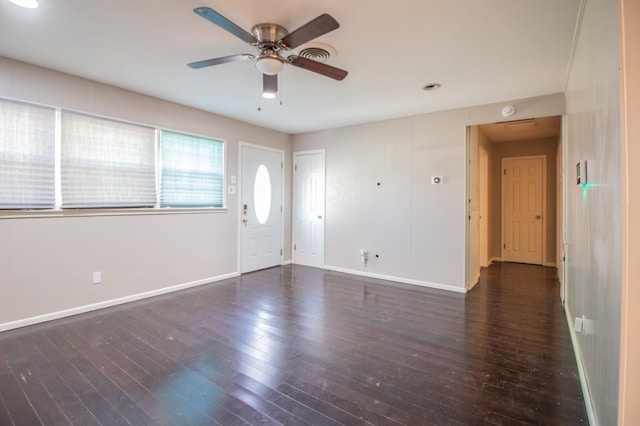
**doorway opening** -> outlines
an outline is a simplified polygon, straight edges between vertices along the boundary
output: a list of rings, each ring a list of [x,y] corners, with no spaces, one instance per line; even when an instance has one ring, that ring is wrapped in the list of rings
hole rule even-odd
[[[467,193],[466,197],[467,213],[467,277],[466,290],[471,290],[478,280],[481,268],[489,266],[493,261],[520,261],[504,255],[503,251],[506,243],[503,221],[503,178],[505,171],[503,161],[508,158],[525,157],[538,157],[543,159],[542,167],[547,179],[543,182],[545,193],[538,212],[534,212],[532,219],[534,223],[518,229],[539,233],[541,255],[539,260],[525,262],[561,268],[563,248],[562,235],[562,211],[563,207],[562,180],[562,161],[563,137],[561,116],[552,116],[532,119],[476,125],[467,127]],[[540,221],[540,230],[534,229],[536,220]],[[507,237],[513,237],[514,232],[507,233]],[[529,240],[524,240],[523,244],[529,244]]]

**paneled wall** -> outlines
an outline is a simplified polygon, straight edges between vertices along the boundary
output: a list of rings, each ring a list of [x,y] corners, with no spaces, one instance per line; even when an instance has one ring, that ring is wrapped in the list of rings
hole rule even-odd
[[[586,2],[582,24],[566,93],[567,107],[567,193],[568,205],[567,290],[566,307],[571,319],[585,315],[586,333],[575,335],[577,348],[592,401],[592,424],[615,425],[617,420],[620,346],[621,284],[621,172],[617,11],[615,2],[604,0],[591,0]],[[588,185],[579,187],[575,183],[575,164],[582,159],[587,163]]]
[[[130,215],[5,218],[0,216],[0,330],[48,318],[60,312],[74,312],[132,296],[157,292],[170,287],[202,283],[238,273],[238,201],[236,195],[227,195],[228,211],[191,214]],[[290,236],[291,136],[124,90],[0,57],[0,96],[61,107],[154,126],[221,139],[226,142],[226,178],[238,174],[238,145],[241,141],[285,150],[285,223],[284,260],[291,259]],[[92,271],[102,271],[102,284],[92,285]]]
[[[407,282],[464,292],[466,273],[466,190],[467,180],[466,126],[501,121],[500,109],[507,103],[514,104],[519,112],[514,119],[564,114],[564,98],[561,94],[422,115],[320,132],[293,136],[294,151],[325,148],[327,193],[325,263],[329,268],[374,276],[389,277]],[[361,263],[359,254],[361,247],[370,252],[369,262]],[[443,183],[431,185],[431,176],[443,176]]]

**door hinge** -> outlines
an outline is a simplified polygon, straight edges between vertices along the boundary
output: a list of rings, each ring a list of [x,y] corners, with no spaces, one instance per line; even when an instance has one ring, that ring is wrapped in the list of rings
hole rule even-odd
[[[506,249],[506,244],[503,244],[503,248]]]
[[[297,245],[295,243],[294,245],[294,251],[298,250],[297,249]]]
[[[281,257],[283,255],[283,251],[281,248],[280,253]]]
[[[297,171],[297,165],[298,164],[294,165],[294,170]]]
[[[504,175],[508,174],[507,173],[506,169],[504,169],[503,172]]]

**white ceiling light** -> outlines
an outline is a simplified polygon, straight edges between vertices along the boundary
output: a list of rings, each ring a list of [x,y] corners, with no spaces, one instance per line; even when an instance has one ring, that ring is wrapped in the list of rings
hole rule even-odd
[[[262,97],[268,99],[273,99],[277,97],[278,91],[278,75],[270,77],[262,76],[263,85],[262,90]]]
[[[529,119],[525,120],[522,120],[509,122],[505,123],[505,129],[510,130],[517,130],[527,128],[532,128],[537,126],[537,124],[536,119]]]
[[[284,68],[285,64],[282,58],[281,58],[276,55],[264,55],[256,58],[255,65],[258,70],[262,73],[268,75],[275,75],[281,72]]]
[[[10,0],[10,2],[18,6],[25,8],[33,9],[38,7],[38,3],[37,0]]]

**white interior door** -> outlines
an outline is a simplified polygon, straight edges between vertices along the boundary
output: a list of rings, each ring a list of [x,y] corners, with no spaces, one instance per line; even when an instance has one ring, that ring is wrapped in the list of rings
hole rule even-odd
[[[503,169],[502,203],[503,237],[502,260],[507,261],[542,265],[543,218],[544,182],[543,171],[544,157],[515,157],[513,158],[504,158],[502,163]]]
[[[283,223],[282,192],[283,156],[282,152],[263,149],[251,146],[241,145],[241,216],[242,220],[241,229],[241,272],[245,273],[282,264],[282,245]]]
[[[324,250],[325,182],[325,151],[314,151],[312,152],[302,152],[294,154],[294,192],[293,201],[294,209],[293,214],[294,228],[293,232],[294,246],[294,263],[316,267],[322,267]]]

